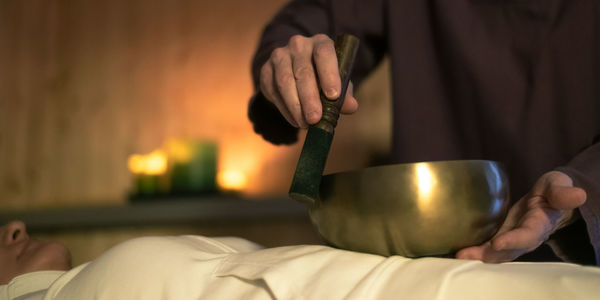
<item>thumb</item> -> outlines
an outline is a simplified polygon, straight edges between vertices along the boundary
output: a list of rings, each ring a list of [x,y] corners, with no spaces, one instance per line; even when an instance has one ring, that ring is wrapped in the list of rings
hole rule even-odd
[[[577,208],[585,203],[587,197],[586,192],[582,189],[577,187],[573,187],[554,185],[550,184],[548,187],[545,194],[548,202],[552,208],[560,210],[565,210]]]
[[[351,114],[357,111],[358,107],[358,102],[356,98],[354,98],[353,91],[353,83],[349,82],[347,90],[341,110],[341,113],[346,114]]]

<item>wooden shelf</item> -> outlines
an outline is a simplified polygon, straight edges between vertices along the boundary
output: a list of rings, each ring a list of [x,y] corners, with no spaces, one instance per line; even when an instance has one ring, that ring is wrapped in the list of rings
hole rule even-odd
[[[0,220],[3,224],[12,220],[20,220],[26,223],[29,232],[55,230],[60,229],[117,226],[141,226],[160,225],[193,224],[211,222],[230,221],[265,220],[281,218],[307,218],[307,212],[305,206],[287,198],[281,197],[258,199],[245,199],[236,197],[215,195],[195,198],[166,198],[159,201],[137,202],[126,205],[74,208],[48,209],[44,210],[0,213]]]

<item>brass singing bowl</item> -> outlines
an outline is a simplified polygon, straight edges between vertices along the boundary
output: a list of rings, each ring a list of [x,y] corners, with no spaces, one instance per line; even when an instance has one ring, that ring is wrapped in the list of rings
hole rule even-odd
[[[322,178],[319,198],[309,210],[311,220],[325,240],[333,246],[344,249],[387,256],[396,255],[411,257],[448,255],[468,246],[478,245],[486,241],[496,233],[505,217],[509,202],[509,184],[503,167],[498,162],[479,160],[460,160],[389,165],[327,175]]]

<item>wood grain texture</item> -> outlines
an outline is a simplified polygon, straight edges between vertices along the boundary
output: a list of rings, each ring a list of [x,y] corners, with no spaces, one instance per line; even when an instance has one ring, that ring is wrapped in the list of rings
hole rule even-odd
[[[253,92],[249,72],[251,57],[263,26],[286,0],[233,0],[211,1],[179,0],[168,1],[150,0],[84,0],[78,1],[56,0],[0,1],[0,208],[23,208],[124,202],[132,181],[126,166],[127,156],[133,153],[147,153],[160,146],[170,137],[196,138],[216,141],[219,145],[219,169],[238,168],[248,173],[250,185],[246,193],[253,195],[286,193],[301,146],[281,147],[269,145],[254,134],[246,116],[247,100]],[[371,119],[388,120],[386,103],[384,98],[364,116],[358,115],[341,121],[326,171],[358,168],[368,162],[370,150],[388,147],[386,123],[365,124]],[[376,84],[369,89],[377,97],[389,95],[386,85]]]

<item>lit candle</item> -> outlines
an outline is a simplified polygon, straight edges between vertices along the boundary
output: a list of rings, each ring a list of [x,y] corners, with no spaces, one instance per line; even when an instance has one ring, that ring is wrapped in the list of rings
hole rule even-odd
[[[180,194],[196,194],[216,191],[217,146],[214,142],[193,140],[170,140],[166,146],[168,154],[171,159],[171,191]]]
[[[241,171],[237,170],[229,170],[225,171],[218,172],[217,181],[220,189],[225,191],[229,191],[240,192],[246,187],[247,183],[247,178],[245,174]]]
[[[134,175],[136,190],[136,195],[143,195],[147,196],[151,195],[155,195],[163,191],[161,183],[161,178],[165,173],[167,169],[167,158],[165,153],[160,150],[156,150],[146,155],[133,154],[129,157],[128,164],[130,170]]]

